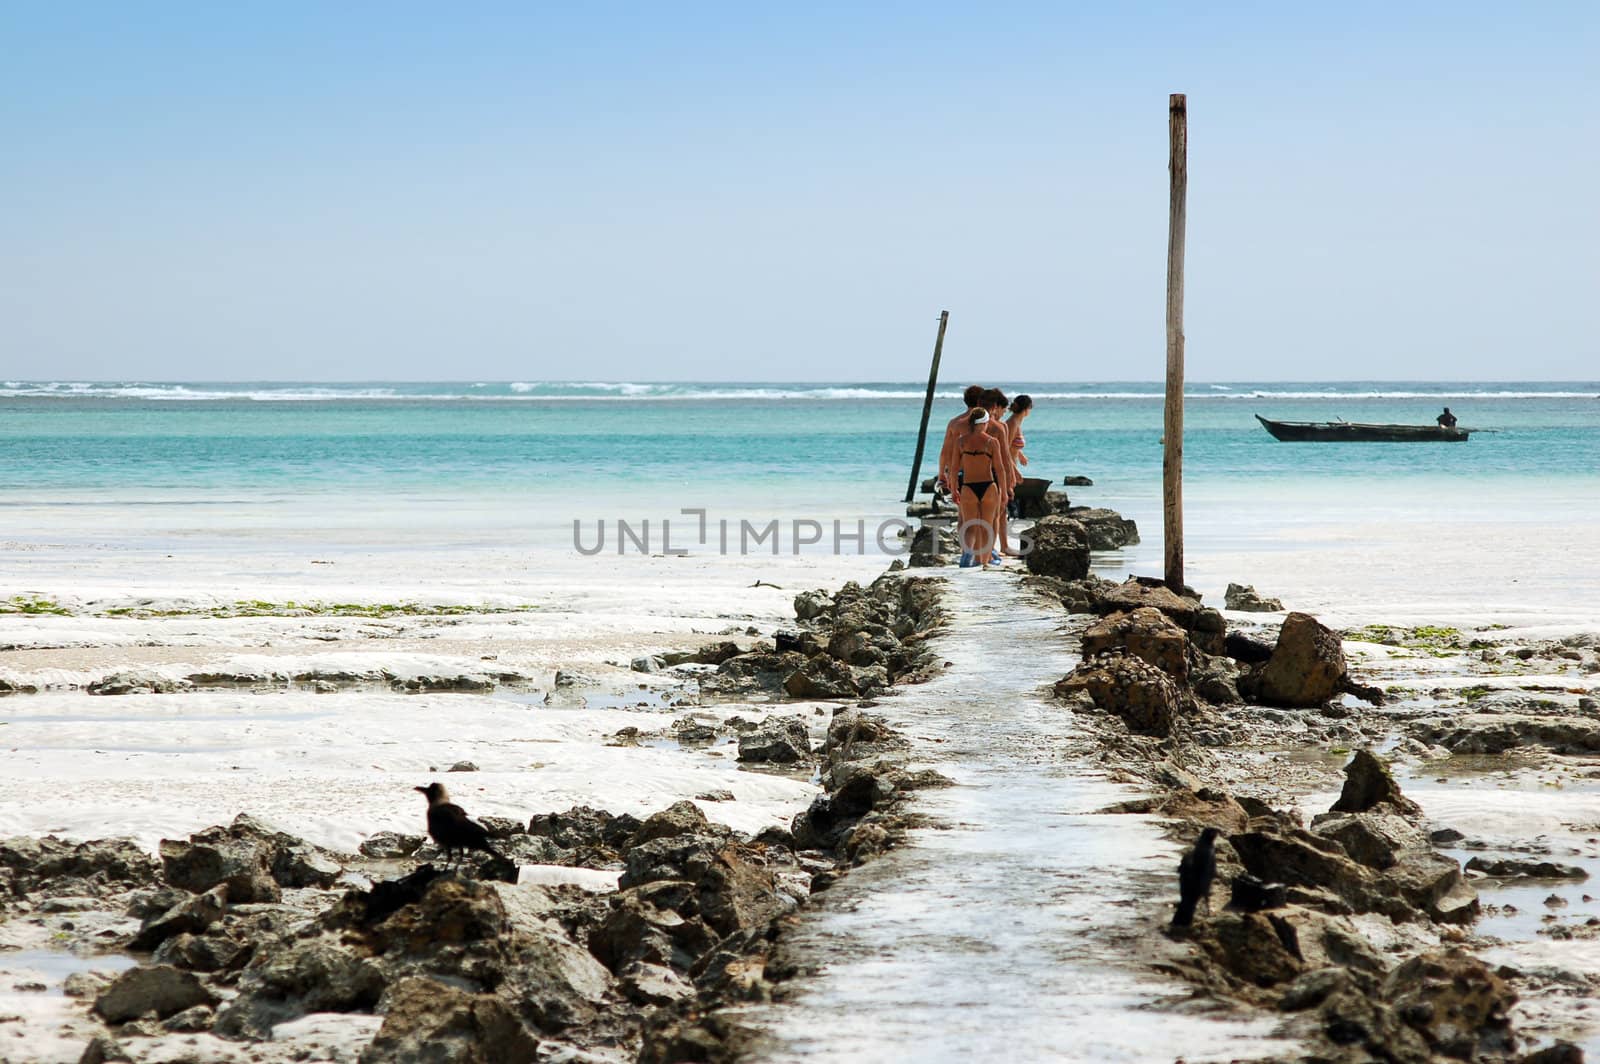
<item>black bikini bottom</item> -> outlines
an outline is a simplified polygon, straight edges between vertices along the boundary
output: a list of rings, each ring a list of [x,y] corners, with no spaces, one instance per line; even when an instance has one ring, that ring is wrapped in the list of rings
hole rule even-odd
[[[963,486],[972,490],[976,498],[981,501],[989,487],[993,485],[994,481],[970,482],[964,481]]]

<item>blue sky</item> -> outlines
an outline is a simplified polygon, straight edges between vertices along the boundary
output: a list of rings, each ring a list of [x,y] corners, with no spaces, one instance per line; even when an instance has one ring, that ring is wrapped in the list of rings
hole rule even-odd
[[[1600,125],[1593,98],[1600,48],[1600,5],[1152,4],[471,5],[464,13],[421,4],[94,4],[0,6],[0,198],[0,377],[34,379],[914,379],[924,373],[937,311],[949,308],[951,372],[1009,379],[1153,379],[1162,373],[1168,91],[1188,93],[1191,124],[1187,325],[1191,379],[1581,379],[1595,376],[1600,315]]]

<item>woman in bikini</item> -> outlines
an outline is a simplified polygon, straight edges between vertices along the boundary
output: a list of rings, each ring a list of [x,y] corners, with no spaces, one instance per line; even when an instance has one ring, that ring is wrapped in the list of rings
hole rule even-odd
[[[966,429],[958,439],[955,468],[959,470],[961,486],[959,500],[963,544],[966,550],[962,558],[962,567],[969,567],[980,562],[984,569],[990,568],[996,528],[1002,517],[1005,469],[1008,459],[997,439],[989,430],[989,414],[979,406],[968,415]]]
[[[1031,411],[1033,402],[1030,396],[1024,394],[1016,397],[1010,405],[1010,417],[1004,422],[1010,442],[1010,451],[1016,483],[1020,483],[1023,478],[1022,467],[1028,465],[1028,459],[1024,452],[1026,442],[1022,432],[1023,422]],[[1015,498],[1008,505],[1008,515],[1013,517],[1021,518],[1020,508]],[[1019,552],[1003,550],[1006,554],[1018,555]]]

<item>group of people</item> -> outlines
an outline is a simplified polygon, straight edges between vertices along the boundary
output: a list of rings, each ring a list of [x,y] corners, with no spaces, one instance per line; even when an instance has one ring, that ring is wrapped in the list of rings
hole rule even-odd
[[[1000,565],[1003,556],[1019,556],[1009,543],[1007,517],[1013,512],[1016,486],[1023,479],[1022,468],[1028,464],[1022,426],[1032,408],[1032,398],[1023,394],[1010,401],[1000,389],[971,385],[962,394],[967,409],[948,423],[938,465],[937,488],[956,502],[959,511],[963,567]]]

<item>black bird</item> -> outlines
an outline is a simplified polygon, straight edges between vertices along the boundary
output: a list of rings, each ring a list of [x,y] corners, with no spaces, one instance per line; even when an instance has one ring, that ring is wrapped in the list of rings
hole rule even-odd
[[[1216,872],[1214,843],[1220,832],[1218,828],[1208,826],[1202,830],[1192,849],[1184,855],[1179,866],[1180,899],[1171,922],[1172,927],[1187,927],[1191,925],[1196,906],[1203,899],[1207,900],[1209,912],[1209,894]]]
[[[469,818],[461,807],[451,802],[444,786],[436,781],[425,787],[414,787],[416,791],[423,793],[428,800],[427,821],[428,832],[433,841],[445,852],[447,863],[452,854],[475,850],[479,850],[503,860],[502,855],[490,845],[488,830]]]

